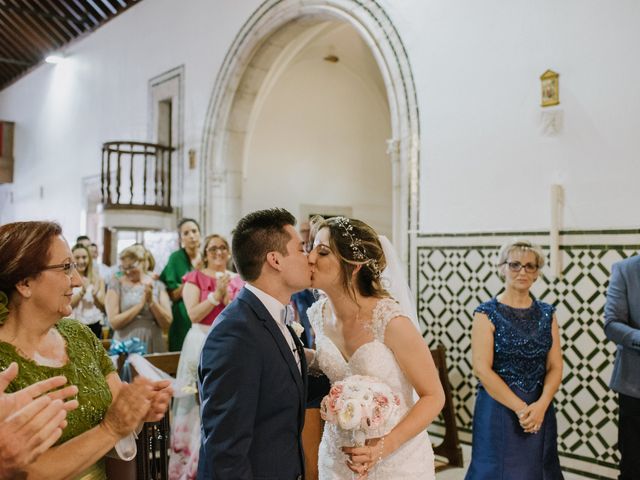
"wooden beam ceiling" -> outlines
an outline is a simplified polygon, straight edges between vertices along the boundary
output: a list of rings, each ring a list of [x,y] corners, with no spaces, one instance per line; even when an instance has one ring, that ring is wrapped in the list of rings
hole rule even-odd
[[[108,21],[142,0],[0,0],[0,91],[44,60],[47,55],[61,49],[74,40],[93,31]]]

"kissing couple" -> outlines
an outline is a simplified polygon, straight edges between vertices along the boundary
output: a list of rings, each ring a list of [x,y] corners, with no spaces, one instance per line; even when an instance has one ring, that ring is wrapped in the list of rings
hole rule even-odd
[[[232,245],[233,261],[246,285],[220,315],[217,324],[210,330],[202,351],[198,373],[201,404],[202,433],[197,478],[201,480],[292,480],[306,478],[301,436],[304,420],[308,369],[322,370],[333,384],[354,374],[381,378],[401,399],[397,421],[378,436],[367,440],[363,446],[354,446],[351,437],[334,424],[326,422],[319,451],[319,479],[326,480],[365,478],[371,473],[378,480],[414,479],[435,480],[433,451],[426,429],[444,406],[444,394],[429,350],[418,329],[409,290],[391,244],[363,222],[343,217],[313,220],[312,229],[315,233],[312,250],[307,254],[303,241],[295,228],[296,219],[287,210],[275,208],[250,213],[240,220],[233,232]],[[291,294],[311,287],[324,293],[307,312],[316,336],[316,350],[304,349],[288,319]]]

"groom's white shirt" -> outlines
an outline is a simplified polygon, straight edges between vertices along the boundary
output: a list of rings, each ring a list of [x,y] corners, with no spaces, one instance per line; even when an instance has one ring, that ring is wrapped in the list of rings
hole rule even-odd
[[[286,306],[282,304],[276,299],[270,295],[249,283],[245,283],[245,288],[254,294],[265,307],[275,321],[289,346],[296,361],[299,371],[301,372],[300,360],[297,351],[295,342],[289,330],[285,324],[283,318],[284,318],[283,311],[285,310]]]

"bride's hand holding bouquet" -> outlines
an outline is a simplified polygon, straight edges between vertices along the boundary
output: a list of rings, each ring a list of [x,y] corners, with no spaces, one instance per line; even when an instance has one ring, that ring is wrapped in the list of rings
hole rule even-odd
[[[336,425],[340,430],[350,433],[354,446],[343,446],[342,450],[348,457],[347,466],[354,472],[365,477],[373,465],[379,462],[390,453],[389,448],[385,449],[385,437],[387,426],[395,424],[395,415],[401,402],[400,397],[392,391],[389,386],[377,378],[357,375],[353,375],[339,382],[335,382],[329,393],[323,400],[320,407],[321,416],[326,422]]]

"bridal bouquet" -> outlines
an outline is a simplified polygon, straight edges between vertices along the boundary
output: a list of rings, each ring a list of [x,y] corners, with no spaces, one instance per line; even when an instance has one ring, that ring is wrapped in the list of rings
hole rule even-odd
[[[368,376],[354,375],[333,384],[328,395],[323,398],[320,407],[320,411],[322,419],[337,426],[344,431],[350,432],[356,445],[364,445],[365,439],[382,435],[384,428],[393,417],[399,406],[401,401],[399,396],[393,392],[389,386],[377,378]]]

